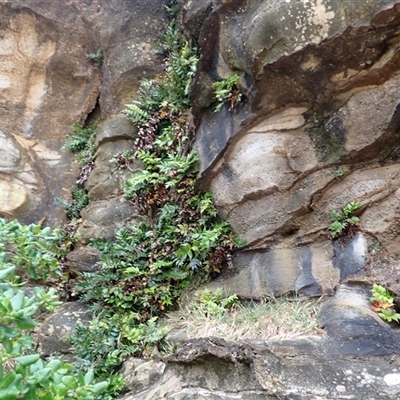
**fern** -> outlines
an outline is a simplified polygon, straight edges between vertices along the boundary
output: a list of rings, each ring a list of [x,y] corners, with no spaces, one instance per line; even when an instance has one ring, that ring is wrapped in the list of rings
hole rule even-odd
[[[86,189],[77,185],[74,185],[71,194],[72,202],[70,203],[63,199],[59,198],[56,199],[56,202],[64,208],[66,212],[68,217],[72,219],[75,218],[79,218],[81,210],[89,204],[89,199],[88,194]]]
[[[126,105],[127,109],[126,108],[125,113],[134,125],[141,125],[146,123],[150,117],[149,113],[141,108],[137,105],[133,103],[131,104]]]

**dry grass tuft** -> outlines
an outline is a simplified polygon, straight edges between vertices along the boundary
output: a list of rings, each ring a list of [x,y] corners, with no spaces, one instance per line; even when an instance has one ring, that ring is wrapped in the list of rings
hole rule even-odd
[[[252,302],[247,305],[239,305],[223,312],[215,313],[207,311],[207,306],[199,306],[195,303],[176,312],[169,314],[165,324],[185,333],[189,339],[214,336],[233,341],[247,339],[268,339],[273,340],[294,338],[309,335],[321,335],[317,320],[320,307],[322,303],[321,299],[306,299],[282,297],[256,302]]]

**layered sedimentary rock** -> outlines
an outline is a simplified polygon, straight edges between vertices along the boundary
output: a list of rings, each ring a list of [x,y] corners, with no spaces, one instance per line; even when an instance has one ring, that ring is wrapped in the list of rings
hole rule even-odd
[[[17,218],[25,222],[44,221],[51,225],[59,225],[65,218],[65,211],[55,202],[56,198],[69,198],[72,185],[77,177],[78,169],[70,152],[61,149],[74,123],[84,124],[90,114],[98,119],[104,119],[121,111],[126,103],[136,96],[137,84],[143,76],[152,76],[161,70],[161,56],[154,51],[158,37],[167,22],[167,16],[161,0],[154,0],[146,2],[106,1],[45,1],[15,0],[0,2],[0,90],[0,214],[8,218]],[[89,59],[87,55],[102,50],[104,60],[101,67]],[[121,140],[121,133],[114,131],[115,135]]]
[[[399,133],[400,124],[398,87],[400,82],[399,45],[400,4],[396,1],[371,1],[361,4],[350,1],[276,1],[223,2],[204,18],[199,36],[202,53],[193,100],[199,126],[196,147],[201,157],[203,188],[211,189],[220,212],[247,243],[247,248],[237,258],[235,276],[224,281],[225,288],[242,288],[242,295],[251,297],[254,289],[259,295],[278,294],[294,290],[309,294],[328,293],[341,279],[361,268],[368,241],[376,240],[395,251],[399,251],[398,190],[400,186],[399,147]],[[352,255],[347,248],[346,258],[351,257],[352,269],[339,266],[343,251],[332,244],[327,229],[330,223],[329,210],[340,210],[351,201],[359,201],[360,232]],[[245,99],[231,112],[227,104],[221,112],[215,113],[212,83],[230,77],[235,71],[241,74],[238,86]],[[188,1],[183,19],[191,29],[210,2],[202,2],[202,9]]]

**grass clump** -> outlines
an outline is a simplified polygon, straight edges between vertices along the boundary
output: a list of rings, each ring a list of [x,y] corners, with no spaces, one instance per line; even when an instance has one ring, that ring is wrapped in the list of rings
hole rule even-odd
[[[236,296],[225,296],[226,306],[217,308],[215,302],[205,301],[203,297],[176,312],[170,313],[163,323],[169,326],[173,326],[186,333],[189,338],[196,338],[212,336],[222,337],[227,340],[235,341],[245,339],[268,339],[272,340],[285,339],[308,335],[316,335],[321,333],[317,320],[321,303],[320,299],[309,299],[282,297],[244,304],[239,303]],[[219,297],[221,291],[216,293]]]

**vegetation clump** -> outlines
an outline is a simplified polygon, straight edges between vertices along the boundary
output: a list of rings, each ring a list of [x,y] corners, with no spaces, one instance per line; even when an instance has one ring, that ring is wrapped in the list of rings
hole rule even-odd
[[[102,65],[104,58],[103,51],[100,49],[93,53],[88,53],[86,54],[86,58],[93,63],[94,66],[99,67]]]
[[[229,104],[229,111],[233,111],[238,103],[242,100],[243,95],[238,88],[237,83],[240,77],[240,73],[236,73],[224,80],[218,81],[213,84],[214,94],[216,99],[218,103],[215,107],[215,112],[220,111],[225,104]]]
[[[305,299],[295,296],[291,298],[286,296],[275,298],[264,299],[258,302],[253,301],[247,304],[242,304],[236,295],[225,295],[220,288],[212,292],[208,291],[201,292],[194,301],[177,311],[170,312],[161,322],[166,325],[172,325],[186,334],[189,339],[210,336],[222,337],[227,340],[237,341],[249,338],[254,339],[278,339],[291,338],[300,336],[320,334],[318,319],[319,310],[322,303],[320,299]]]
[[[391,292],[387,289],[380,285],[374,284],[372,288],[372,296],[369,298],[372,303],[371,309],[376,312],[384,320],[388,322],[397,321],[395,322],[400,322],[400,313],[397,312],[394,302],[396,296]]]
[[[30,296],[21,288],[27,283],[16,274],[23,274],[25,279],[47,279],[61,275],[60,266],[56,257],[61,255],[54,244],[58,241],[57,235],[48,228],[43,229],[37,225],[24,226],[15,221],[10,222],[0,219],[0,398],[4,400],[17,400],[21,399],[32,400],[94,400],[96,396],[108,388],[108,381],[95,382],[94,373],[90,368],[85,375],[76,370],[73,365],[67,364],[56,358],[44,361],[36,352],[33,339],[29,332],[36,324],[33,316],[43,309],[52,312],[60,303],[57,298],[57,291],[53,288],[46,291],[36,286]]]
[[[75,155],[76,160],[80,168],[78,177],[71,191],[71,202],[61,198],[57,198],[56,202],[63,207],[70,222],[65,225],[62,231],[63,235],[62,246],[71,250],[76,239],[75,234],[78,227],[82,209],[86,207],[89,203],[89,199],[88,192],[84,185],[94,167],[95,153],[95,144],[96,130],[94,125],[90,125],[86,127],[75,124],[73,126],[73,132],[67,135],[67,140],[62,148],[72,151]]]
[[[360,205],[358,201],[352,201],[347,204],[340,212],[333,210],[327,211],[330,217],[332,222],[328,229],[333,239],[334,238],[339,238],[343,244],[345,239],[353,236],[357,229],[357,225],[359,221],[359,217],[350,215],[354,212],[359,209]]]
[[[142,211],[145,218],[135,226],[125,227],[117,232],[114,240],[96,239],[91,244],[102,251],[101,270],[95,274],[85,273],[80,283],[74,289],[80,292],[82,300],[89,303],[94,313],[94,318],[90,326],[80,326],[71,341],[84,371],[87,365],[91,365],[99,377],[110,377],[111,385],[116,391],[121,388],[122,382],[116,371],[128,355],[147,356],[168,331],[159,325],[158,318],[174,305],[182,293],[190,286],[220,272],[224,265],[231,265],[231,252],[234,247],[242,244],[233,234],[227,222],[219,220],[210,192],[201,193],[196,190],[198,171],[198,157],[191,147],[194,133],[189,96],[198,59],[197,51],[178,33],[173,20],[162,40],[161,48],[165,58],[164,74],[151,79],[143,80],[140,85],[138,100],[127,106],[126,115],[139,130],[132,153],[115,157],[118,168],[127,167],[134,156],[142,161],[143,170],[133,174],[123,185],[125,196]]]

